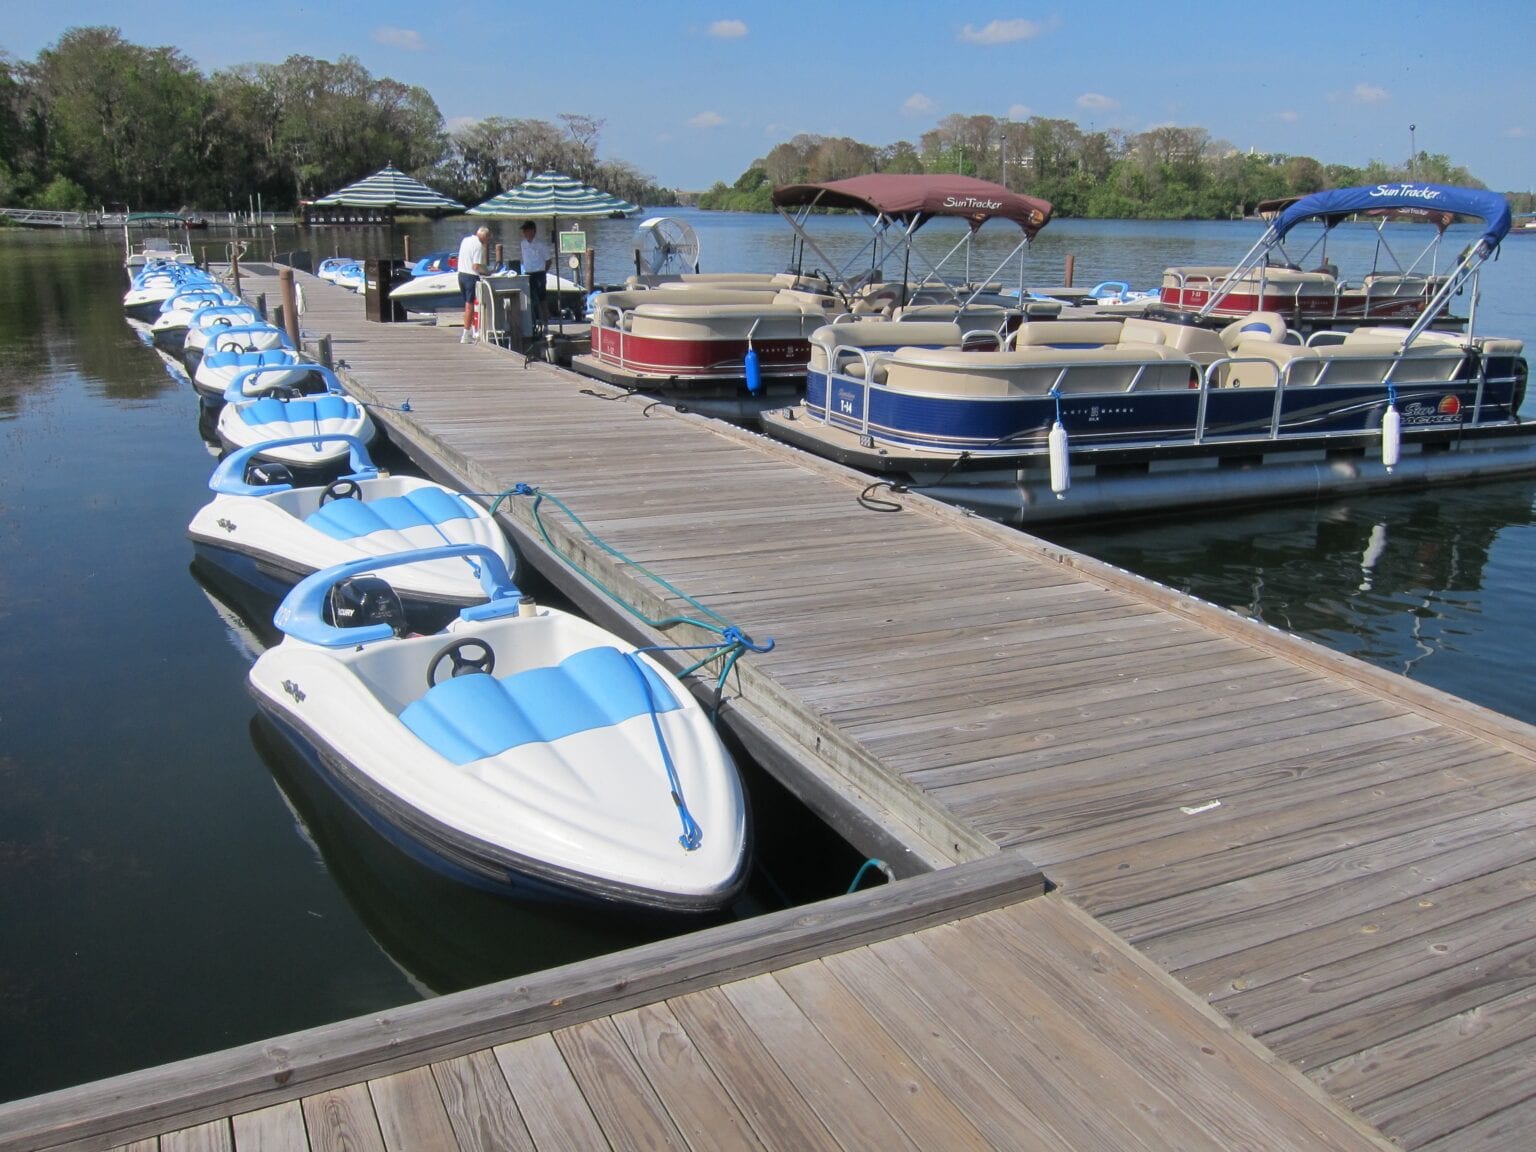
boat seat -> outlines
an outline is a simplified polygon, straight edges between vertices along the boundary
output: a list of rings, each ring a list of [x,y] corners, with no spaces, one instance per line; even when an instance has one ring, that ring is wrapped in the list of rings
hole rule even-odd
[[[905,321],[898,323],[871,321],[863,323],[843,323],[820,327],[812,333],[809,365],[810,371],[825,372],[833,349],[839,348],[860,349],[867,353],[893,351],[901,347],[960,348],[965,336],[958,324],[932,321]],[[848,351],[841,354],[837,369],[839,373],[862,378],[866,361],[855,352]]]
[[[1417,274],[1383,273],[1370,273],[1363,278],[1362,286],[1368,297],[1413,297],[1431,294],[1446,282],[1444,277],[1433,277]]]
[[[356,410],[351,401],[344,395],[331,392],[284,401],[272,396],[265,396],[238,406],[237,415],[242,422],[253,427],[280,422],[318,424],[327,420],[343,420],[354,414]]]
[[[955,349],[901,348],[883,360],[886,386],[895,392],[979,396],[1046,395],[1057,385],[1063,393],[1095,393],[1187,389],[1198,376],[1200,366],[1181,353],[1157,344],[1065,349],[1041,346],[998,352],[968,352]]]
[[[806,313],[796,306],[752,304],[719,304],[701,305],[648,303],[636,306],[631,313],[632,319],[629,330],[637,336],[663,336],[682,339],[745,338],[750,330],[754,340],[785,339],[802,339],[824,321],[820,315]]]
[[[1288,325],[1283,317],[1273,312],[1254,312],[1227,325],[1220,331],[1220,338],[1224,347],[1234,350],[1243,341],[1254,342],[1285,343],[1288,336]]]
[[[601,646],[574,653],[556,665],[529,669],[503,677],[474,673],[440,681],[399,713],[402,724],[443,758],[462,766],[531,743],[549,743],[580,732],[613,726],[639,716],[671,711],[682,707],[671,688],[653,669],[616,648]]]
[[[1314,347],[1243,340],[1233,352],[1233,362],[1223,367],[1221,384],[1225,387],[1273,387],[1282,373],[1287,387],[1323,385],[1367,384],[1382,381],[1395,359],[1401,360],[1392,371],[1392,380],[1399,385],[1450,382],[1456,375],[1464,355],[1458,346],[1416,344],[1398,357],[1399,342],[1369,341]]]
[[[1093,320],[1057,320],[1031,321],[1020,325],[1010,337],[1009,344],[1012,348],[1038,347],[1064,349],[1079,349],[1113,347],[1121,340],[1124,321],[1117,319]]]
[[[335,499],[320,506],[304,520],[306,524],[334,539],[350,540],[387,530],[402,531],[412,528],[440,525],[451,521],[473,519],[475,514],[462,499],[437,487],[423,487],[400,495],[384,497],[375,500]]]

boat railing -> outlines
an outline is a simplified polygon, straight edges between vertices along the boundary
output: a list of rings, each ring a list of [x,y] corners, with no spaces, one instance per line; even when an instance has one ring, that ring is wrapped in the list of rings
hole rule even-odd
[[[1465,377],[1468,349],[1448,346],[1425,355],[1403,350],[1368,350],[1365,355],[1329,357],[1326,344],[1320,354],[1296,362],[1280,363],[1264,357],[1237,355],[1219,358],[1206,365],[1191,382],[1190,389],[1199,393],[1192,435],[1194,444],[1204,443],[1208,435],[1208,414],[1211,394],[1232,386],[1228,382],[1235,367],[1246,366],[1271,379],[1269,384],[1243,383],[1245,390],[1270,388],[1273,393],[1267,439],[1281,440],[1286,394],[1299,388],[1311,392],[1334,383],[1329,377],[1342,374],[1347,367],[1370,368],[1370,384],[1379,388],[1382,404],[1393,403],[1397,388],[1449,385]],[[822,425],[836,426],[857,434],[866,445],[872,443],[870,416],[872,391],[888,387],[888,367],[895,353],[852,345],[835,345],[829,355],[826,394],[818,420]],[[1050,386],[1037,393],[1040,400],[1055,396],[1079,399],[1097,393],[1108,397],[1137,391],[1147,372],[1160,363],[1127,359],[1075,364],[1037,365],[1056,368]],[[1072,375],[1116,368],[1134,369],[1125,387],[1088,390],[1073,387]],[[1486,358],[1477,357],[1474,367],[1476,387],[1469,424],[1480,423],[1488,379]],[[1400,379],[1405,365],[1435,364],[1438,374],[1430,378]],[[859,404],[837,412],[834,381],[845,394],[852,388],[862,393]],[[1358,386],[1363,382],[1348,380],[1338,383],[1338,387]],[[1301,370],[1316,371],[1304,380],[1295,378]],[[956,399],[955,394],[934,392],[933,396]],[[1018,400],[1016,395],[996,399]]]

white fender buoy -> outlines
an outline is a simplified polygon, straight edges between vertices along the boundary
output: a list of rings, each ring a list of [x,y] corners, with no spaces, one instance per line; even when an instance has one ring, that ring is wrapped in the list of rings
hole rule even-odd
[[[1059,418],[1053,424],[1048,436],[1048,450],[1050,470],[1050,484],[1052,492],[1060,499],[1070,487],[1068,435]]]
[[[1383,415],[1382,426],[1382,461],[1389,475],[1398,462],[1400,455],[1400,440],[1401,418],[1395,405],[1390,405]]]

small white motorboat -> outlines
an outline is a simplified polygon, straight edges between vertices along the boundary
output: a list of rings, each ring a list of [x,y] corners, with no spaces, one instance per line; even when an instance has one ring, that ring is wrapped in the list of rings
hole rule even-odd
[[[372,443],[377,431],[364,406],[346,394],[332,372],[318,364],[307,369],[325,387],[323,392],[303,394],[292,388],[277,388],[256,399],[247,399],[235,385],[244,386],[238,378],[225,395],[226,404],[219,412],[215,428],[220,444],[229,451],[255,447],[257,459],[288,465],[298,479],[305,482],[334,478],[347,461],[347,444],[337,437],[352,437],[365,444]]]
[[[463,308],[457,271],[443,271],[414,276],[391,288],[390,299],[410,313],[422,314]],[[566,298],[578,299],[586,294],[574,281],[550,273],[546,281],[550,305],[553,310]],[[516,288],[526,292],[527,277],[509,270],[499,270],[480,278],[495,291]]]
[[[465,544],[340,565],[308,576],[287,595],[273,620],[286,637],[256,660],[248,680],[258,704],[315,763],[338,792],[398,847],[460,879],[512,894],[577,898],[606,905],[689,913],[717,910],[735,898],[745,879],[748,855],[747,803],[734,765],[703,709],[664,667],[595,624],[523,598],[493,550]],[[487,603],[465,609],[442,633],[399,635],[398,610],[378,572],[427,560],[470,557],[479,561]],[[347,628],[327,622],[328,603],[352,609]]]
[[[516,573],[516,559],[509,541],[487,510],[468,497],[422,478],[382,475],[360,440],[339,436],[348,452],[348,473],[324,486],[295,487],[283,465],[252,466],[259,451],[313,443],[312,436],[291,443],[259,445],[233,452],[219,463],[208,483],[215,497],[195,514],[187,530],[199,555],[265,593],[280,595],[307,574],[342,563],[450,544],[474,544],[493,550],[509,572]],[[437,630],[460,608],[487,599],[479,578],[480,565],[471,556],[418,562],[392,570],[390,583],[404,603],[408,621],[416,629]]]

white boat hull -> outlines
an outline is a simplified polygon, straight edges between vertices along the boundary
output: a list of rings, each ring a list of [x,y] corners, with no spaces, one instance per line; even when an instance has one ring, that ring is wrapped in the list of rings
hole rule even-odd
[[[322,487],[293,488],[257,495],[218,495],[194,515],[187,532],[200,549],[243,557],[262,571],[290,584],[310,573],[333,565],[447,544],[479,544],[497,552],[510,572],[515,571],[515,557],[505,535],[483,506],[429,481],[406,476],[355,481],[359,499],[327,499]],[[389,581],[404,601],[465,606],[485,599],[475,564],[463,557],[430,560],[390,569]]]
[[[680,912],[712,911],[733,899],[744,879],[747,841],[746,804],[735,768],[704,713],[683,688],[649,657],[622,653],[614,636],[576,617],[544,607],[535,613],[473,623],[457,621],[442,635],[384,639],[349,647],[322,648],[289,638],[257,659],[249,677],[257,702],[317,753],[333,785],[382,832],[463,878],[514,892],[533,887],[605,902]],[[477,637],[495,653],[494,676],[472,673],[427,688],[427,665],[454,638]],[[461,747],[483,720],[503,714],[509,724],[542,729],[503,747]],[[451,697],[469,698],[464,731],[422,726]],[[673,795],[682,795],[701,835],[691,850],[680,841],[683,824]],[[621,701],[643,683],[661,711],[634,710]],[[586,724],[606,705],[616,712],[614,723]],[[658,731],[678,778],[670,780]],[[642,682],[631,659],[650,673]]]

